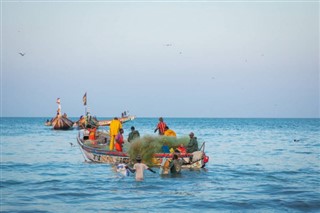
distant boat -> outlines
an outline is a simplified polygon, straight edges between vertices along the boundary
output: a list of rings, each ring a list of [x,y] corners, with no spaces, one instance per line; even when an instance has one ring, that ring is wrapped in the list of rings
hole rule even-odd
[[[58,97],[56,103],[58,104],[58,108],[56,117],[52,118],[51,121],[48,122],[48,119],[47,122],[44,124],[47,126],[49,126],[51,122],[51,124],[55,130],[68,130],[73,128],[73,124],[74,122],[67,118],[67,114],[65,112],[62,116],[61,111],[61,101]]]
[[[99,126],[99,122],[96,117],[90,116],[88,121],[87,119],[87,116],[81,116],[79,120],[74,123],[75,124],[73,125],[78,127],[78,129],[83,129],[89,126],[91,127],[89,128],[93,127],[97,127]]]
[[[121,123],[125,123],[127,122],[135,119],[135,116],[127,116],[119,118],[119,120]],[[112,120],[102,120],[98,122],[98,125],[101,126],[109,126]]]
[[[66,117],[68,116],[62,115],[64,116],[58,115],[53,119],[52,123],[53,129],[58,130],[68,130],[73,128],[73,122]]]

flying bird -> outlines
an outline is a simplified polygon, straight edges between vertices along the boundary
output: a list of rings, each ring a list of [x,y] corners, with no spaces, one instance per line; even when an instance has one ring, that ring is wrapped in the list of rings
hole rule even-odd
[[[26,53],[20,52],[18,53],[22,56],[26,55],[24,54]]]

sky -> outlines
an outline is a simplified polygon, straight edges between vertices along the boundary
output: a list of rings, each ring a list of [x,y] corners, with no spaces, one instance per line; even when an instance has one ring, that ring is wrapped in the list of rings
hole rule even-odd
[[[319,71],[319,1],[299,1],[232,1],[228,2],[182,1],[167,2],[129,1],[123,2],[109,1],[11,1],[1,0],[1,117],[54,117],[57,109],[56,99],[61,98],[62,112],[72,117],[79,117],[85,110],[81,99],[86,91],[90,113],[99,117],[109,117],[118,116],[125,110],[138,117],[198,117],[227,118],[320,118]],[[22,57],[19,52],[26,53]]]

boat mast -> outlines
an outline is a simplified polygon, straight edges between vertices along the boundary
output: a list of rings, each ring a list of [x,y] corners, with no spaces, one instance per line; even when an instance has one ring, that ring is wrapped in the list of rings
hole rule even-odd
[[[86,91],[83,97],[83,103],[85,107],[85,116],[87,116],[87,93]]]

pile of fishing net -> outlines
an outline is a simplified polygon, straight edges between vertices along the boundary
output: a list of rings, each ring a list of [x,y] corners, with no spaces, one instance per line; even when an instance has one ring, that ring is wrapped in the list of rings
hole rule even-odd
[[[130,157],[130,160],[134,162],[138,154],[142,157],[142,161],[149,166],[153,165],[152,159],[154,154],[159,153],[163,153],[162,148],[163,145],[168,145],[169,149],[173,149],[174,150],[182,144],[185,146],[188,144],[190,138],[186,137],[181,138],[162,136],[150,136],[148,135],[141,138],[138,138],[134,140],[126,150],[128,150],[128,153]]]

